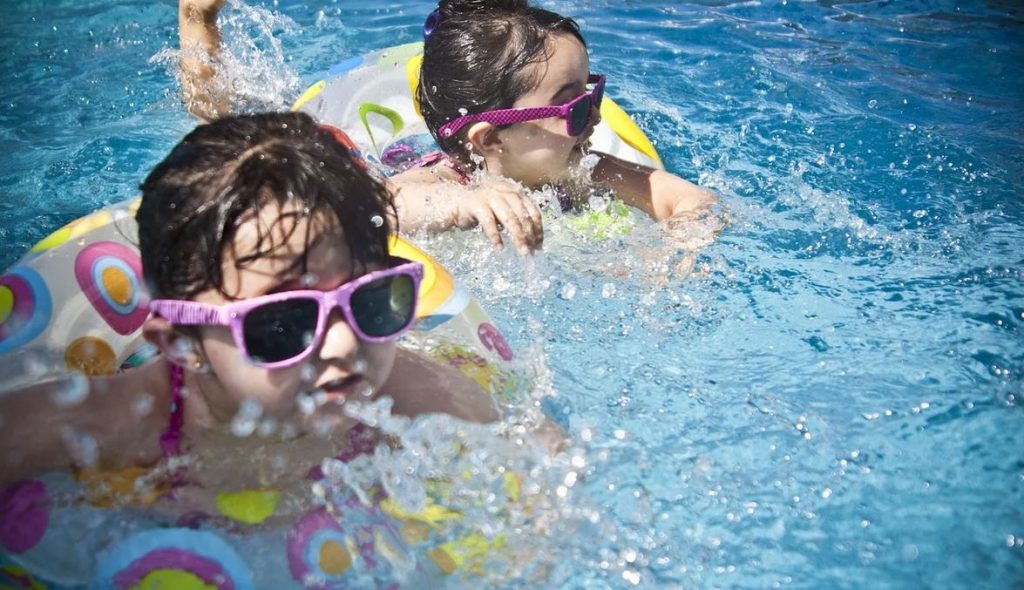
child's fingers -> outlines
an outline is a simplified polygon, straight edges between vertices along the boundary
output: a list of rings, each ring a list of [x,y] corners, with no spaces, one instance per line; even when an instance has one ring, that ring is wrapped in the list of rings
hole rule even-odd
[[[490,240],[493,246],[499,250],[503,248],[503,243],[498,225],[498,222],[491,208],[484,206],[478,212],[475,216],[478,223]]]
[[[528,242],[526,231],[519,218],[518,213],[511,209],[506,207],[498,213],[496,210],[497,216],[520,255],[525,256],[529,255],[532,250]]]
[[[539,208],[533,200],[527,197],[523,197],[522,201],[524,210],[523,216],[529,229],[527,233],[531,249],[537,250],[542,248],[544,236],[541,214]]]

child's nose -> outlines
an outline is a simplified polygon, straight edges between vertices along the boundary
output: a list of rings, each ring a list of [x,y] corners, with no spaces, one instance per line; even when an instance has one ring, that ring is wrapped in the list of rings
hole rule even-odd
[[[360,342],[354,331],[350,327],[339,309],[334,309],[329,315],[319,355],[320,359],[327,361],[334,359],[347,360],[354,356],[360,347]]]

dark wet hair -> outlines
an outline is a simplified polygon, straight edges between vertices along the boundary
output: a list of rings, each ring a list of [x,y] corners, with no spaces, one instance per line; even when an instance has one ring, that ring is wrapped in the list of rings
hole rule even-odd
[[[298,205],[296,217],[314,218],[321,214],[342,229],[355,265],[385,263],[393,204],[387,188],[370,176],[361,163],[330,132],[318,126],[310,116],[300,113],[279,113],[228,117],[200,126],[187,135],[151,173],[141,185],[142,202],[136,216],[144,277],[152,297],[190,299],[212,287],[225,295],[222,268],[224,256],[232,246],[238,228],[271,203]],[[254,251],[235,260],[239,269],[272,251],[278,242],[261,226]],[[305,253],[297,263],[296,272],[305,272]],[[313,240],[307,233],[306,250]]]
[[[417,95],[422,114],[432,135],[442,150],[466,165],[471,165],[465,145],[465,128],[451,137],[440,137],[438,129],[451,120],[463,115],[510,107],[523,95],[535,88],[538,81],[524,72],[528,65],[547,61],[546,42],[552,34],[569,34],[586,46],[576,21],[544,9],[530,6],[527,0],[440,0],[436,25],[426,39]]]

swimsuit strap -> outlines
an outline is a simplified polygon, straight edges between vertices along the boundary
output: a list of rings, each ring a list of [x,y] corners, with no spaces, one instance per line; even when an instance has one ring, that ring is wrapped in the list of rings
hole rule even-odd
[[[181,444],[184,413],[184,406],[182,393],[183,377],[183,368],[170,362],[170,371],[171,411],[168,427],[160,436],[160,444],[165,458],[182,454]]]
[[[439,164],[446,166],[458,175],[460,184],[469,184],[471,180],[468,174],[461,170],[455,162],[443,152],[438,151],[425,155],[413,163],[409,168],[425,168],[432,167]]]

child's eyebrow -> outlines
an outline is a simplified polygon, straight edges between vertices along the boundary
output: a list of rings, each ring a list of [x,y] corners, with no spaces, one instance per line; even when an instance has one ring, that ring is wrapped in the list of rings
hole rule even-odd
[[[554,101],[562,97],[568,93],[572,93],[572,95],[566,98],[574,98],[578,95],[579,83],[574,81],[564,83],[550,98]]]

